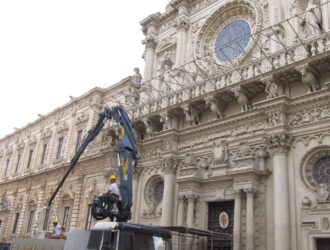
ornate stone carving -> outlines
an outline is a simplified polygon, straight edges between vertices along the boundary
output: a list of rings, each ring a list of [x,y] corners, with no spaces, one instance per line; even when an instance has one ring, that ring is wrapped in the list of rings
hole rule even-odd
[[[157,43],[156,38],[152,35],[148,35],[142,42],[143,45],[145,45],[146,49],[151,48],[151,49],[155,49],[157,45]]]
[[[145,130],[147,135],[152,136],[154,131],[154,128],[153,128],[151,120],[147,118],[148,119],[144,119],[142,120],[145,126],[145,129],[147,130]]]
[[[134,68],[134,73],[136,73],[132,76],[131,77],[129,89],[129,97],[128,95],[129,101],[129,105],[134,105],[138,103],[140,99],[140,90],[141,86],[142,76],[140,73],[139,68]]]
[[[306,208],[310,207],[311,203],[311,201],[307,196],[303,198],[302,203],[303,207],[307,207]]]
[[[322,29],[322,14],[321,7],[318,5],[314,4],[314,0],[309,0],[302,20],[301,19],[300,24],[302,27],[303,32],[306,38],[315,35],[320,34]]]
[[[311,108],[305,107],[293,110],[288,116],[288,125],[293,126],[302,125],[314,122],[318,122],[330,118],[330,105],[328,104],[324,104],[322,105],[317,107],[313,107]]]
[[[186,119],[190,124],[191,125],[198,125],[200,122],[201,114],[200,110],[199,110],[188,104],[188,105],[181,106],[184,112]]]
[[[89,115],[84,113],[84,112],[80,113],[79,113],[78,117],[77,115],[76,124],[77,126],[83,124],[81,123],[86,123],[89,119]]]
[[[219,63],[215,56],[214,49],[214,45],[217,37],[221,30],[223,30],[227,25],[235,20],[239,19],[243,20],[247,22],[251,28],[251,33],[258,34],[262,27],[262,13],[260,4],[256,2],[246,1],[245,0],[241,1],[233,0],[235,1],[230,1],[223,4],[213,13],[209,16],[200,30],[196,38],[195,47],[195,58],[205,58],[205,55],[209,55],[214,59],[209,61],[205,60],[197,61],[198,66],[206,70],[216,70],[217,65],[214,65],[214,61]],[[243,60],[246,54],[254,47],[254,43],[250,40],[245,50],[247,52],[243,54],[236,60]],[[259,38],[254,38],[257,40]]]
[[[42,139],[45,140],[49,139],[52,135],[52,131],[48,128],[42,133]]]
[[[161,208],[159,207],[163,198],[164,186],[164,181],[162,177],[157,175],[150,178],[151,179],[147,182],[146,187],[144,193],[145,199],[148,206],[148,208],[144,210],[143,209],[142,216],[145,218],[159,218],[161,215]],[[157,209],[158,206],[158,211]]]
[[[214,164],[221,164],[226,163],[228,155],[227,154],[227,144],[225,140],[219,141],[221,140],[215,140],[213,143],[213,150],[212,148]]]
[[[283,133],[279,134],[271,135],[265,138],[265,142],[267,146],[267,148],[273,152],[274,153],[287,153],[290,149],[293,141],[293,137],[289,134],[285,133]]]
[[[321,194],[321,192],[326,192],[326,187],[322,185],[321,187],[318,187],[318,184],[315,179],[313,175],[313,170],[315,167],[317,162],[322,158],[330,156],[330,147],[328,146],[320,146],[314,148],[307,152],[301,161],[300,168],[300,174],[303,181],[306,186],[312,190],[317,191],[318,188]],[[321,184],[323,183],[318,183]]]
[[[319,74],[314,68],[307,64],[295,68],[301,75],[302,83],[306,86],[307,90],[307,94],[308,93],[314,92],[320,89],[320,84],[318,78]]]
[[[162,161],[161,165],[163,170],[165,173],[166,174],[174,174],[176,172],[178,165],[178,160],[176,158],[170,157],[172,158],[163,158]]]
[[[329,228],[329,219],[327,217],[323,217],[321,221],[321,226],[323,230],[328,230]]]
[[[328,202],[329,197],[330,193],[328,184],[324,183],[321,183],[316,186],[317,197],[317,201],[322,202]]]
[[[10,209],[10,201],[7,196],[6,192],[5,191],[2,195],[0,203],[0,211],[9,211]]]
[[[270,76],[272,77],[269,77],[261,79],[261,81],[265,83],[265,91],[267,94],[267,99],[275,98],[283,94],[283,89],[281,84],[274,79],[274,77]]]
[[[238,104],[240,105],[241,109],[242,112],[247,111],[252,108],[252,106],[250,100],[250,99],[247,94],[243,93],[245,92],[243,89],[239,88],[235,88],[233,91],[236,98]]]
[[[225,103],[221,101],[214,97],[207,97],[209,98],[205,98],[205,103],[207,108],[211,108],[209,109],[215,114],[217,118],[219,118],[223,117],[223,112],[225,108]]]

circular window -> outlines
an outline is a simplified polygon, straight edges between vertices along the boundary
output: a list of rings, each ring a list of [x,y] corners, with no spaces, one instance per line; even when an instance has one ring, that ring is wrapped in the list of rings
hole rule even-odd
[[[302,160],[301,164],[301,168],[300,170],[302,178],[304,182],[310,189],[315,190],[318,185],[325,183],[330,183],[330,147],[326,146],[322,146],[315,148],[306,154]]]
[[[146,186],[146,188],[145,197],[148,204],[158,204],[162,201],[164,189],[164,182],[162,177],[160,176],[153,176],[148,182]]]
[[[217,59],[221,62],[225,62],[229,61],[238,56],[242,54],[247,46],[250,40],[251,33],[251,29],[249,25],[246,21],[242,20],[235,20],[224,27],[216,39],[214,49]]]
[[[317,161],[314,167],[312,172],[313,176],[314,179],[317,184],[326,183],[330,183],[330,156],[326,156]]]

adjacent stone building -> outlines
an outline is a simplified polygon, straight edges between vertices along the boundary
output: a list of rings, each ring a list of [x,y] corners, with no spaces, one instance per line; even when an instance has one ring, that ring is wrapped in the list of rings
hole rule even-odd
[[[120,103],[125,106],[139,139],[138,146],[141,158],[138,168],[134,169],[133,188],[134,197],[133,222],[165,226],[185,226],[227,233],[233,237],[216,238],[213,243],[219,249],[266,249],[270,250],[309,249],[323,249],[330,244],[330,97],[329,92],[330,34],[329,5],[326,1],[298,0],[287,1],[259,0],[172,0],[163,13],[152,14],[141,22],[145,36],[145,66],[142,78],[137,68],[134,75],[106,89],[95,88],[0,140],[0,190],[2,194],[0,210],[0,240],[7,241],[16,236],[30,237],[34,229],[42,227],[42,217],[37,225],[32,218],[47,202],[69,164],[70,160],[85,134],[95,125],[102,108]],[[53,207],[61,223],[69,230],[73,228],[89,228],[94,223],[90,215],[90,204],[94,196],[106,189],[109,175],[116,172],[116,158],[113,151],[119,136],[113,123],[109,122],[100,135],[92,142],[54,201]],[[206,240],[200,244],[199,249],[207,249],[211,244]]]

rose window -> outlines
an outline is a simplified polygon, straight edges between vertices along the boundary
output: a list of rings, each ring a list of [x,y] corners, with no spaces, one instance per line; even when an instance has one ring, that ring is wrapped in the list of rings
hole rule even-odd
[[[224,27],[216,39],[214,49],[217,59],[221,62],[225,62],[229,61],[238,56],[242,54],[247,46],[250,40],[251,30],[249,25],[246,21],[242,20],[235,20]]]
[[[326,156],[317,161],[312,171],[312,175],[314,179],[314,180],[317,184],[326,183],[330,183],[330,156]]]
[[[148,182],[146,186],[145,197],[148,204],[158,204],[162,201],[163,197],[164,189],[164,182],[162,177],[160,176],[153,176]]]

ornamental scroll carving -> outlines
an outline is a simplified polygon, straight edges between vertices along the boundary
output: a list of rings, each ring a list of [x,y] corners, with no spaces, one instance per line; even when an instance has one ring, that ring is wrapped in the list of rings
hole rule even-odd
[[[165,173],[166,174],[175,174],[178,166],[178,159],[172,157],[170,158],[163,158],[161,163],[162,169]]]

